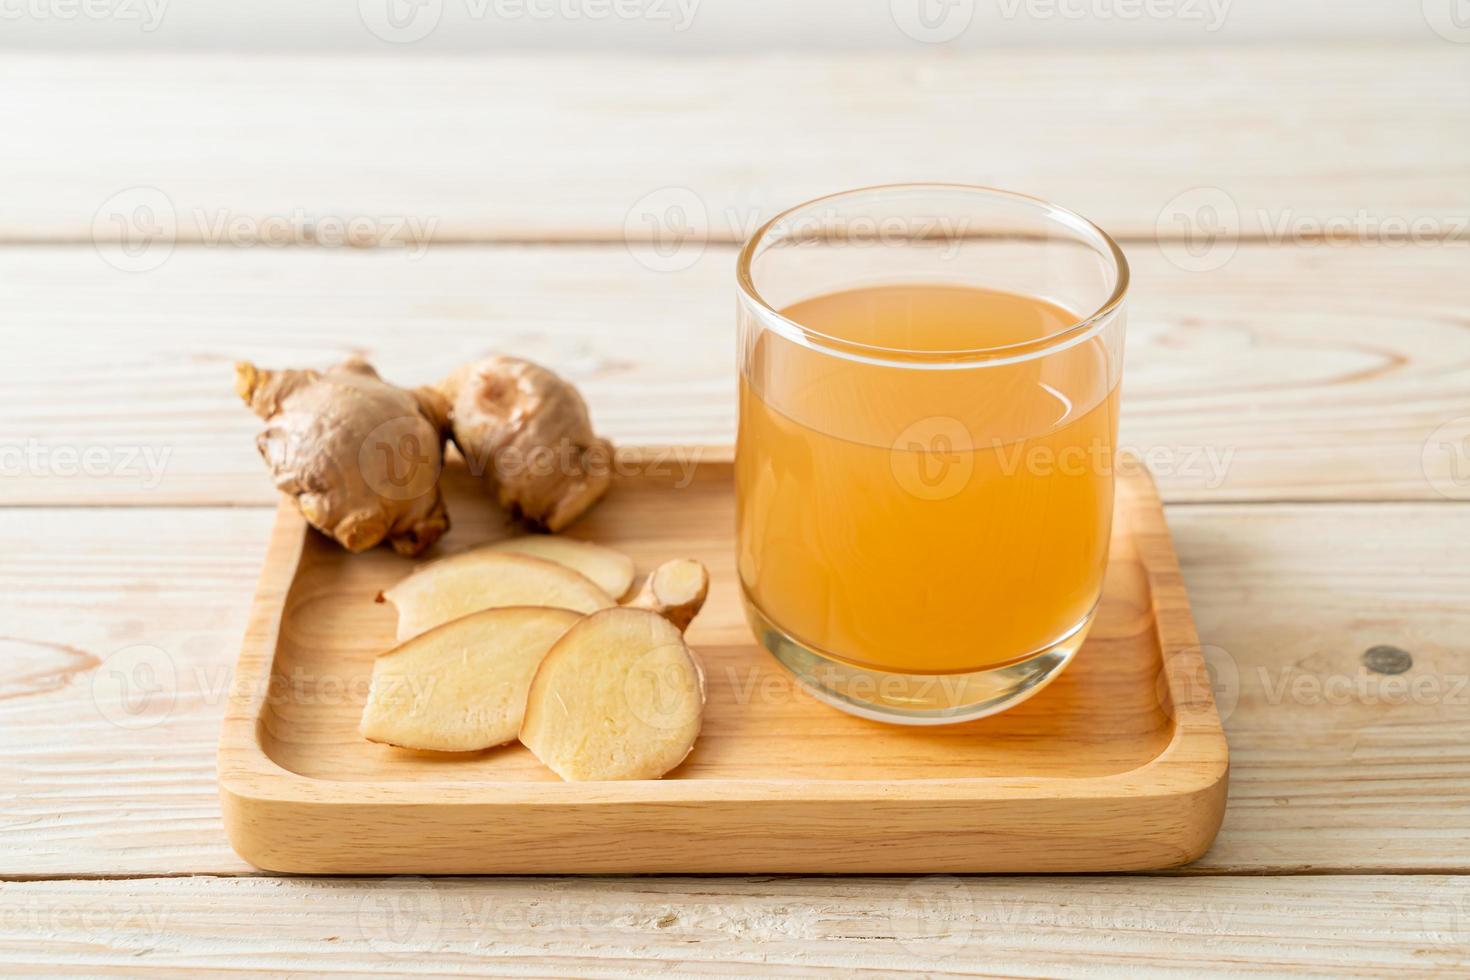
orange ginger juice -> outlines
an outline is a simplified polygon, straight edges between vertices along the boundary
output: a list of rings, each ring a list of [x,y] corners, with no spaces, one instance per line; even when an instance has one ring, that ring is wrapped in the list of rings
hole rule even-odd
[[[1117,428],[1117,369],[1097,336],[1028,356],[990,350],[1040,340],[1078,321],[1074,313],[1039,298],[969,287],[922,284],[862,288],[816,297],[783,309],[783,316],[826,337],[816,349],[766,329],[744,359],[736,469],[740,492],[738,569],[748,597],[768,619],[809,647],[848,663],[902,673],[968,672],[1015,661],[1048,646],[1087,620],[1101,592],[1113,506],[1112,470]]]

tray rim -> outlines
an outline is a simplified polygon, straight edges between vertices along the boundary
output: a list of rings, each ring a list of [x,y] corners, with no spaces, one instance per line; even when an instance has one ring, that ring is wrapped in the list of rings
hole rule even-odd
[[[269,682],[290,589],[299,570],[311,529],[288,498],[280,500],[224,715],[218,753],[218,775],[227,833],[239,851],[252,804],[327,807],[351,805],[567,808],[692,803],[832,803],[849,804],[998,803],[1029,800],[1068,801],[1187,799],[1206,805],[1204,847],[1212,840],[1223,816],[1228,751],[1174,549],[1152,477],[1138,459],[1121,455],[1117,479],[1131,481],[1136,547],[1148,581],[1156,633],[1172,706],[1173,735],[1157,756],[1131,770],[1095,776],[992,776],[911,780],[681,779],[596,783],[506,781],[330,780],[305,776],[276,763],[260,740]],[[645,446],[620,449],[628,460],[652,459],[670,452],[691,453],[697,467],[731,465],[733,446]]]

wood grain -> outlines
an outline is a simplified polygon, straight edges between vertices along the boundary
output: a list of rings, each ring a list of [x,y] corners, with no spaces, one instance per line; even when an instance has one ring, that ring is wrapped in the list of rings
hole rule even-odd
[[[935,49],[914,54],[646,60],[536,54],[454,59],[149,54],[59,57],[8,55],[0,69],[0,129],[11,137],[0,171],[0,237],[12,241],[85,241],[117,231],[106,215],[117,193],[148,186],[164,193],[183,240],[209,239],[236,218],[244,222],[243,241],[294,232],[261,227],[264,219],[372,218],[375,236],[397,241],[396,222],[412,219],[434,240],[621,240],[688,223],[718,240],[735,241],[783,208],[834,190],[922,178],[1002,186],[1059,201],[1127,237],[1176,232],[1169,203],[1197,186],[1224,191],[1248,235],[1300,218],[1434,219],[1470,215],[1470,84],[1457,46],[1433,41],[1418,45],[1258,46],[1225,50],[995,51],[960,59]],[[98,147],[106,147],[107,166],[94,165]]]
[[[1470,505],[1365,507],[1334,506],[1176,507],[1170,515],[1233,755],[1230,804],[1220,842],[1204,863],[1227,871],[1263,867],[1304,872],[1357,867],[1466,871],[1470,853],[1459,844],[1470,839],[1470,628],[1470,566],[1464,559],[1465,534],[1470,532]],[[1399,650],[1393,673],[1381,672],[1369,651],[1384,646]]]
[[[1168,515],[1204,644],[1226,650],[1237,668],[1217,691],[1232,753],[1232,785],[1224,826],[1212,850],[1185,873],[1470,871],[1470,704],[1453,690],[1470,670],[1462,642],[1470,629],[1470,577],[1460,544],[1470,535],[1470,508],[1459,505],[1171,506]],[[219,815],[214,761],[219,725],[273,515],[268,509],[37,509],[1,511],[0,593],[7,596],[6,662],[23,666],[8,677],[0,703],[0,876],[249,872],[226,843]],[[146,699],[142,683],[133,689],[134,717],[113,710],[124,692],[92,664],[138,644],[161,648],[176,668],[164,677],[177,696]],[[1412,654],[1413,669],[1358,690],[1366,649],[1391,644]],[[1399,680],[1428,686],[1429,696],[1405,699]],[[153,662],[143,655],[113,665],[132,668]]]
[[[155,271],[131,275],[110,269],[91,248],[0,248],[0,321],[13,325],[0,339],[0,504],[273,504],[274,495],[252,442],[259,425],[233,395],[231,364],[242,357],[273,365],[325,365],[354,352],[366,353],[392,380],[416,384],[442,377],[454,364],[499,348],[554,365],[584,389],[600,428],[628,443],[725,443],[734,433],[733,249],[711,247],[688,270],[652,272],[621,247],[433,247],[418,261],[394,250],[181,249]],[[1470,499],[1470,462],[1431,438],[1440,427],[1470,414],[1470,300],[1458,285],[1470,248],[1243,247],[1220,269],[1205,274],[1181,270],[1151,245],[1129,247],[1134,270],[1123,402],[1123,442],[1149,459],[1166,500]]]
[[[265,509],[144,510],[0,510],[7,548],[0,550],[0,591],[5,597],[6,621],[0,645],[7,668],[0,695],[0,859],[5,874],[65,871],[82,874],[244,866],[229,853],[220,824],[214,761],[222,712],[273,514]]]
[[[190,878],[120,881],[65,881],[0,884],[0,972],[206,977],[238,976],[240,971],[344,976],[479,974],[536,977],[621,977],[649,974],[744,976],[766,973],[794,976],[866,975],[1107,977],[1164,976],[1463,976],[1470,963],[1470,878],[1433,876],[1157,879],[1153,878],[961,878],[941,875],[921,878],[650,878],[516,879],[413,878],[301,880]]]
[[[1161,481],[1169,512],[1233,749],[1232,799],[1216,847],[1175,879],[262,880],[250,877],[0,883],[0,973],[238,975],[238,970],[626,975],[627,971],[1100,975],[1308,972],[1331,976],[1470,972],[1465,885],[1470,866],[1470,703],[1465,699],[1469,513],[1465,504],[1215,505],[1229,501],[1470,500],[1440,427],[1469,413],[1465,250],[1385,242],[1384,223],[1424,220],[1428,239],[1462,236],[1470,201],[1470,85],[1460,45],[988,53],[695,62],[238,58],[211,55],[30,57],[10,52],[0,65],[0,245],[0,267],[0,507],[1,555],[0,876],[251,874],[223,840],[212,754],[271,514],[271,495],[249,443],[255,426],[226,393],[231,360],[321,364],[360,349],[402,381],[425,381],[472,353],[507,346],[555,364],[590,391],[601,426],[625,442],[726,442],[732,430],[728,247],[775,208],[839,187],[914,177],[989,182],[1052,197],[1124,235],[1135,273],[1123,430],[1134,448],[1163,447]],[[152,200],[136,187],[157,187],[187,242],[232,221],[244,246],[287,219],[314,248],[153,246],[137,274],[118,270],[111,211]],[[1354,249],[1314,244],[1312,220],[1365,221]],[[320,233],[331,219],[369,218],[359,249],[328,247]],[[668,274],[642,240],[680,227],[693,221]],[[610,242],[605,248],[451,247],[451,241]]]
[[[665,779],[563,784],[518,745],[461,756],[408,752],[364,740],[357,731],[375,656],[396,645],[392,609],[374,600],[415,565],[385,549],[353,556],[312,532],[292,505],[278,512],[220,737],[219,775],[226,830],[239,855],[264,869],[297,873],[527,873],[1097,871],[1172,867],[1199,857],[1214,837],[1225,803],[1227,757],[1190,612],[1156,494],[1145,471],[1131,464],[1120,472],[1113,548],[1098,617],[1074,664],[1034,698],[1002,714],[940,729],[898,729],[836,712],[803,692],[758,646],[744,621],[734,563],[734,477],[730,451],[685,449],[625,464],[607,498],[574,528],[576,535],[628,553],[644,574],[669,557],[695,557],[710,569],[710,597],[686,637],[702,660],[709,693],[700,738],[688,760]],[[448,506],[461,516],[438,547],[451,553],[517,532],[507,515],[485,502],[478,481],[457,464],[440,480]]]

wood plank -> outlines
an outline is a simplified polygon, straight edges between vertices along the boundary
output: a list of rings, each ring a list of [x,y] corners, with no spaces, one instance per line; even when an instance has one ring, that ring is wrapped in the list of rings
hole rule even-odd
[[[274,496],[252,442],[259,425],[233,395],[231,362],[243,357],[274,365],[324,365],[353,352],[367,353],[394,381],[416,384],[442,377],[453,364],[498,348],[552,364],[584,388],[599,426],[620,442],[723,443],[734,437],[733,249],[711,246],[687,270],[653,272],[620,247],[431,247],[420,259],[396,250],[181,249],[156,271],[131,275],[109,269],[90,247],[0,248],[0,426],[0,503],[269,504]],[[1430,439],[1442,425],[1470,414],[1470,301],[1459,284],[1470,249],[1243,246],[1225,267],[1205,275],[1181,270],[1150,245],[1130,247],[1135,272],[1123,404],[1123,442],[1151,461],[1166,500],[1352,499],[1470,499],[1470,464],[1451,441]]]
[[[535,54],[443,59],[148,53],[62,57],[9,53],[0,69],[0,125],[10,150],[0,164],[0,237],[14,241],[76,241],[119,232],[108,215],[145,199],[112,196],[141,185],[162,191],[181,240],[209,239],[221,220],[242,219],[258,233],[265,218],[367,218],[390,240],[397,221],[411,219],[434,240],[613,239],[646,234],[645,213],[664,220],[669,187],[692,191],[683,215],[717,240],[737,240],[785,206],[840,189],[919,178],[1004,186],[1067,204],[1121,235],[1152,237],[1159,226],[1178,234],[1169,205],[1197,186],[1224,190],[1249,236],[1288,218],[1442,219],[1470,214],[1470,83],[1459,49],[1426,36],[1424,44],[986,52],[961,59],[932,48],[905,55],[721,57],[669,60]],[[165,208],[138,219],[163,220]]]
[[[1470,528],[1470,505],[1336,506],[1177,507],[1168,513],[1230,743],[1232,766],[1229,806],[1218,844],[1201,864],[1219,870],[1468,869],[1470,832],[1470,655],[1464,640],[1470,629],[1470,570],[1462,547]]]
[[[1470,533],[1470,507],[1454,504],[1171,507],[1169,516],[1204,644],[1227,651],[1233,665],[1220,692],[1232,757],[1231,795],[1223,829],[1212,851],[1184,873],[1319,871],[1470,871],[1470,696],[1464,689],[1470,584],[1462,543]],[[272,515],[270,509],[37,509],[1,511],[0,593],[9,597],[3,654],[10,669],[0,695],[0,876],[247,872],[223,839],[214,779],[215,748],[221,714]],[[1387,645],[1407,651],[1414,665],[1403,675],[1375,674],[1363,665],[1367,649]],[[1400,658],[1379,652],[1374,663],[1391,670]]]
[[[0,857],[5,872],[101,873],[142,871],[247,870],[222,838],[214,760],[224,705],[273,513],[264,509],[144,510],[0,511],[0,523],[14,543],[0,554],[0,580],[7,613],[0,653],[8,667],[0,695],[0,832],[7,843]]]
[[[112,881],[61,881],[0,884],[0,970],[14,973],[83,972],[88,975],[235,976],[242,970],[299,975],[436,975],[491,972],[501,976],[751,975],[820,976],[842,973],[1071,977],[1320,975],[1327,976],[1462,975],[1470,965],[1470,879],[1461,877],[1127,878],[931,878],[868,878],[331,879],[185,878]]]

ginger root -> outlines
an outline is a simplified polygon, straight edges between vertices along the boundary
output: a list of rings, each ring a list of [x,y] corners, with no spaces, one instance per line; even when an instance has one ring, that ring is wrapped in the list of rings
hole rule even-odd
[[[443,433],[448,409],[441,396],[430,388],[411,392],[384,382],[369,364],[354,358],[327,370],[263,370],[244,362],[236,365],[236,391],[267,426],[256,442],[278,489],[294,498],[307,522],[355,553],[387,540],[400,554],[415,556],[429,548],[450,525],[438,483],[443,459]]]
[[[500,505],[535,526],[556,532],[571,524],[606,492],[610,483],[611,443],[594,435],[585,403],[574,387],[553,372],[533,363],[504,355],[496,355],[458,368],[439,388],[449,404],[449,420],[454,441],[473,472],[479,474]]]

